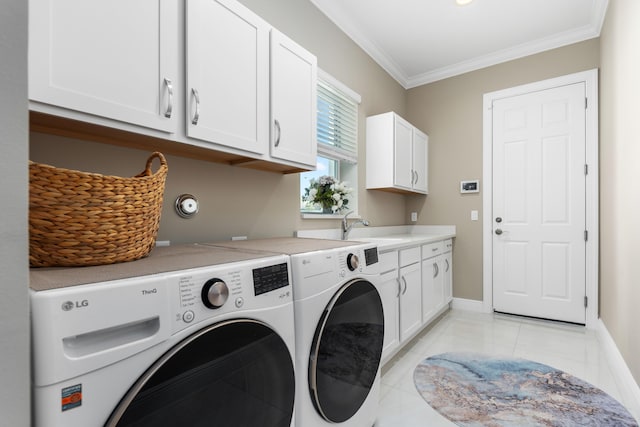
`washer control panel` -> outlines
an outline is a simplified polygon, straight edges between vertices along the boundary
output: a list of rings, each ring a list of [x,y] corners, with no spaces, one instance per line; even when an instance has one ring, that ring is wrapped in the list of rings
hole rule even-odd
[[[359,273],[368,274],[378,274],[378,253],[376,245],[370,247],[359,247],[349,248],[342,252],[340,254],[338,258],[340,277],[346,277],[347,275]]]
[[[240,311],[272,307],[292,301],[290,270],[287,257],[278,255],[254,260],[231,263],[215,267],[204,267],[180,271],[170,274],[168,278],[170,292],[172,292],[173,331],[176,332],[205,320]]]
[[[256,296],[279,289],[284,287],[289,286],[288,273],[288,265],[284,263],[274,265],[270,265],[265,267],[256,268],[252,270],[254,290]]]

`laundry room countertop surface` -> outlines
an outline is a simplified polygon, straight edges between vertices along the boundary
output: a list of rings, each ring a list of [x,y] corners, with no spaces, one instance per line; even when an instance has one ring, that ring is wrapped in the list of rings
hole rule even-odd
[[[394,226],[372,227],[359,227],[352,229],[348,241],[374,243],[377,245],[380,252],[385,252],[444,240],[456,237],[456,227],[452,225],[437,226]],[[325,239],[340,239],[341,229],[322,229],[320,230],[301,230],[296,232],[297,237]]]
[[[42,291],[79,285],[97,283],[150,275],[186,269],[210,266],[261,258],[274,255],[263,252],[246,250],[242,251],[216,247],[200,244],[185,244],[165,247],[156,247],[147,257],[133,261],[106,265],[77,267],[58,267],[30,268],[30,288],[34,291]]]

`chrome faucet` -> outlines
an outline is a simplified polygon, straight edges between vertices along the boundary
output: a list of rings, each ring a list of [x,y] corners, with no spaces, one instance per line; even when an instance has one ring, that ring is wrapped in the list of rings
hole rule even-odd
[[[353,222],[349,225],[348,226],[347,219],[348,215],[349,215],[355,211],[350,211],[345,214],[342,220],[342,224],[341,231],[342,231],[341,238],[343,240],[347,240],[348,236],[349,233],[354,226],[358,224],[361,224],[365,226],[369,226],[369,222],[368,221],[363,219],[359,219]]]

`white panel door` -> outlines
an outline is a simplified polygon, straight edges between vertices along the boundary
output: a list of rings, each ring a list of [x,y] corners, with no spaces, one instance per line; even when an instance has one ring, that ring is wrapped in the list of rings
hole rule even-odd
[[[443,303],[448,304],[453,300],[452,291],[453,279],[452,270],[452,252],[447,252],[442,255],[442,263],[443,289],[444,294]]]
[[[414,176],[413,187],[416,191],[427,193],[428,189],[428,136],[416,128],[413,128],[413,148],[412,163]]]
[[[177,128],[174,110],[181,89],[177,80],[178,62],[177,23],[178,4],[176,0],[161,0],[137,1],[115,0],[100,2],[80,0],[29,0],[29,98],[33,101],[168,132],[175,132]]]
[[[376,286],[379,292],[383,304],[384,320],[384,341],[382,353],[382,360],[386,360],[389,356],[399,345],[399,294],[398,271],[392,270],[381,275],[379,285]]]
[[[290,39],[273,28],[271,34],[271,120],[272,132],[270,150],[272,157],[303,164],[315,170],[317,159],[317,144],[316,140],[317,126],[317,58]]]
[[[421,273],[421,262],[416,263],[400,268],[400,284],[401,288],[400,297],[400,338],[401,342],[409,338],[422,327],[422,312],[421,307],[422,301],[421,292],[422,294]]]
[[[585,324],[586,311],[584,306],[585,288],[585,116],[585,87],[583,83],[574,84],[499,100],[493,103],[493,302],[495,311]]]
[[[412,189],[413,178],[412,169],[412,138],[413,126],[398,116],[394,115],[395,122],[394,123],[394,185],[408,189]]]
[[[189,0],[186,4],[186,39],[187,135],[191,137],[259,154],[266,154],[269,134],[269,25],[258,16],[236,1],[226,0]]]
[[[422,323],[428,323],[444,305],[444,286],[443,265],[441,256],[437,256],[422,261]]]

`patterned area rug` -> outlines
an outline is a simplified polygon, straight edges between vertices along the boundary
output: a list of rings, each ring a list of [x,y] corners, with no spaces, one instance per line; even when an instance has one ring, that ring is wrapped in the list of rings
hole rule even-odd
[[[639,426],[624,407],[609,395],[589,384],[564,372],[542,364],[522,359],[499,358],[473,353],[446,353],[424,359],[414,370],[414,385],[427,403],[445,417],[460,426],[489,426],[494,427],[525,426]]]

